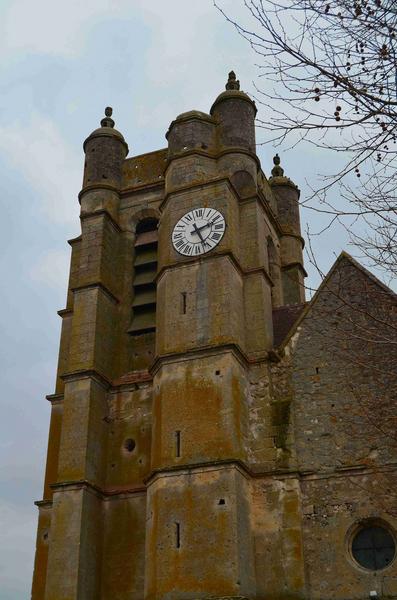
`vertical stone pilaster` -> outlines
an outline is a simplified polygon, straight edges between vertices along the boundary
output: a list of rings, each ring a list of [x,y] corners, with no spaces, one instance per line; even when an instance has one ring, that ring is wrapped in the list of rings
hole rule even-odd
[[[95,492],[85,486],[71,485],[61,491],[57,491],[54,495],[53,509],[51,521],[51,540],[48,557],[47,578],[45,600],[97,600],[100,596],[100,572],[102,545],[102,514],[101,501],[97,496]]]
[[[42,501],[37,503],[39,511],[38,526],[36,540],[36,549],[32,587],[31,600],[43,600],[45,595],[46,579],[51,528],[52,502],[50,501]]]

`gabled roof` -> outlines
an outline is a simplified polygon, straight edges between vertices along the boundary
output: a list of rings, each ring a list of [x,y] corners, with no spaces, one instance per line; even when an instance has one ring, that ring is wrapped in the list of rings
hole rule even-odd
[[[343,261],[348,261],[354,267],[362,273],[373,283],[378,286],[381,290],[389,295],[393,301],[397,303],[397,294],[388,287],[357,261],[350,256],[347,252],[342,251],[321,283],[313,297],[306,305],[294,305],[303,307],[300,312],[296,311],[295,314],[296,318],[292,323],[288,332],[282,340],[280,333],[275,336],[275,346],[278,351],[284,349],[300,325],[319,298],[321,293],[326,289],[331,279],[338,269]],[[291,312],[287,317],[287,322],[291,323],[292,317]],[[285,309],[294,307],[281,307]]]

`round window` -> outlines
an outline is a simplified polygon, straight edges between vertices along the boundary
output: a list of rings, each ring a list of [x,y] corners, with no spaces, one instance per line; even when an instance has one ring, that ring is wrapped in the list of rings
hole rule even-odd
[[[388,566],[392,561],[395,555],[396,548],[394,538],[390,532],[384,527],[377,525],[362,527],[354,536],[352,542],[352,554],[357,563],[362,567],[374,571],[382,569]]]

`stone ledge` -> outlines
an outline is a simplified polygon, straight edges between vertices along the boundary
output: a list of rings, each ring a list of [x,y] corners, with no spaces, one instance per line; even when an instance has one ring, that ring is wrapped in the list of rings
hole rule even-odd
[[[93,282],[85,284],[70,288],[70,292],[76,293],[88,290],[98,289],[104,293],[110,300],[116,304],[120,304],[120,300],[101,282]]]
[[[249,597],[245,596],[221,596],[223,597],[218,596],[214,597],[215,596],[207,596],[209,597],[195,598],[190,599],[193,600],[251,600]]]

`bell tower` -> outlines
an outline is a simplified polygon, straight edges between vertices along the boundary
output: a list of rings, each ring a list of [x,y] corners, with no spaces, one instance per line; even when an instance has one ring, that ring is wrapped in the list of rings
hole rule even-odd
[[[208,114],[194,110],[178,115],[167,129],[167,148],[127,159],[128,145],[115,127],[110,107],[100,125],[84,142],[85,160],[83,188],[80,194],[82,234],[71,242],[72,258],[67,305],[60,313],[63,322],[56,393],[50,396],[52,411],[44,498],[38,504],[40,512],[32,599],[37,600],[138,600],[256,599],[257,595],[257,568],[252,497],[255,472],[278,468],[268,404],[253,389],[258,378],[266,379],[274,352],[273,308],[303,301],[303,269],[297,187],[276,170],[269,182],[262,171],[255,147],[255,105],[231,71],[224,91],[217,97]],[[253,424],[253,414],[265,414],[261,440]]]
[[[153,369],[153,418],[152,473],[148,483],[148,511],[146,589],[146,598],[196,598],[204,594],[216,597],[252,596],[254,588],[252,541],[250,535],[246,477],[239,464],[247,461],[248,419],[246,399],[248,359],[266,352],[272,345],[271,303],[271,283],[266,271],[263,232],[256,216],[260,211],[257,189],[258,162],[255,153],[255,104],[240,89],[232,72],[225,91],[217,98],[209,115],[195,111],[180,115],[171,125],[168,133],[169,153],[159,238],[158,305],[156,359]],[[171,242],[173,229],[180,220],[185,223],[186,237],[196,241],[194,254],[183,255],[183,245],[177,252]],[[201,233],[211,240],[211,229],[215,232],[214,211],[225,219],[225,233],[215,247],[209,252],[194,226],[201,223]],[[255,317],[255,333],[247,325]],[[212,572],[211,580],[202,576]]]

